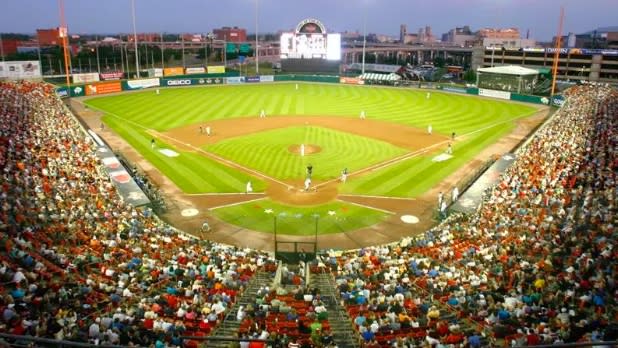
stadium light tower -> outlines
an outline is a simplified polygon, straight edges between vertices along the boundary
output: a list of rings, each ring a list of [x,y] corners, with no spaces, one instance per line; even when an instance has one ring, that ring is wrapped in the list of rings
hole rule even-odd
[[[138,47],[136,29],[135,8],[135,0],[131,0],[132,8],[132,18],[133,28],[134,40],[135,54],[136,74],[139,79],[139,60]]]
[[[256,75],[259,75],[259,63],[258,34],[258,8],[259,0],[255,0],[255,57],[256,71]]]
[[[361,74],[365,74],[365,63],[366,43],[366,36],[367,28],[366,30],[367,24],[367,1],[365,1],[364,11],[363,18],[363,38],[362,59],[362,65]]]

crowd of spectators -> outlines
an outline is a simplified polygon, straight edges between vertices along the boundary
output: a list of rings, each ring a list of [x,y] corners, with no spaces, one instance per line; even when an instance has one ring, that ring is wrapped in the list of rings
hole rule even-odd
[[[150,209],[137,209],[123,202],[95,154],[95,146],[80,124],[55,95],[53,87],[44,83],[10,82],[0,84],[0,169],[2,177],[0,191],[0,236],[2,248],[0,252],[0,332],[102,344],[178,346],[183,343],[180,336],[206,335],[218,324],[257,269],[274,262],[267,254],[195,239],[177,231],[159,220]]]
[[[405,238],[398,243],[325,256],[317,262],[334,270],[339,293],[365,346],[468,346],[555,343],[617,339],[617,306],[616,194],[618,92],[603,85],[581,85],[566,91],[567,103],[517,152],[518,160],[501,176],[501,182],[490,190],[477,213],[470,215],[454,214],[419,238]],[[163,223],[148,209],[137,209],[123,202],[95,154],[95,147],[78,122],[55,96],[52,86],[40,83],[0,83],[0,225],[2,248],[0,252],[0,332],[103,344],[182,346],[182,335],[207,335],[221,320],[257,269],[274,262],[267,254],[192,238]],[[301,275],[288,271],[284,277],[297,288],[291,291],[263,288],[248,308],[241,307],[235,315],[241,324],[240,337],[267,338],[287,342],[288,334],[318,346],[332,345],[332,336],[328,330],[328,313],[317,289],[304,287]]]
[[[617,280],[616,208],[618,157],[618,93],[610,87],[590,84],[574,87],[566,92],[567,102],[517,153],[518,158],[502,176],[500,183],[489,191],[477,213],[469,215],[454,214],[419,238],[406,238],[394,245],[370,247],[338,256],[333,253],[319,260],[320,266],[334,268],[340,294],[366,346],[443,346],[529,345],[585,341],[614,340],[618,338]]]

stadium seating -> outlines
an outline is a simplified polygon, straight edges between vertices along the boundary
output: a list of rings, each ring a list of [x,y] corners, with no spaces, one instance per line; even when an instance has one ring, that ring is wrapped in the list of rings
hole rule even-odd
[[[618,92],[606,86],[585,84],[568,89],[566,103],[518,152],[518,158],[502,177],[500,184],[486,192],[486,198],[475,215],[454,214],[421,236],[405,238],[396,244],[363,248],[336,256],[332,253],[323,254],[309,268],[316,273],[332,270],[342,299],[361,339],[370,347],[449,344],[470,346],[525,345],[615,340],[617,332],[616,199]],[[25,82],[0,83],[0,166],[2,173],[0,200],[0,280],[0,332],[102,344],[197,346],[197,341],[183,342],[180,337],[210,335],[258,269],[275,270],[274,260],[266,253],[194,239],[159,220],[149,209],[136,209],[121,201],[94,153],[94,147],[81,126],[57,98],[49,84]],[[306,346],[316,342],[316,327],[327,333],[330,325],[317,294],[297,283],[290,292],[263,288],[250,308],[240,308],[238,315],[240,337],[266,337],[274,331]]]

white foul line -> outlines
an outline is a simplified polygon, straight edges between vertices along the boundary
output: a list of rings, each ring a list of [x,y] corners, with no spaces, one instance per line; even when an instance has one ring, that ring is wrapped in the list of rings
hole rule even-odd
[[[240,202],[238,202],[232,203],[218,206],[212,207],[207,209],[210,211],[222,208],[230,207],[244,204],[258,201],[266,199],[266,197],[262,197],[254,199]]]
[[[350,204],[373,210],[380,211],[389,214],[394,215],[398,214],[397,213],[390,211],[374,207],[362,204],[349,201],[341,200],[342,199],[337,199],[337,201],[344,203]]]

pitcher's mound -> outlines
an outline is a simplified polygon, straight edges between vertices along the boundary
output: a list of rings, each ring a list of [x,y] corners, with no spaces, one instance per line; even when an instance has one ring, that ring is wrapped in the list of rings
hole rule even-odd
[[[304,146],[304,154],[306,155],[318,153],[322,151],[321,147],[316,145],[306,144]],[[301,146],[300,144],[296,144],[294,145],[290,145],[287,150],[291,153],[299,155],[301,154]]]

